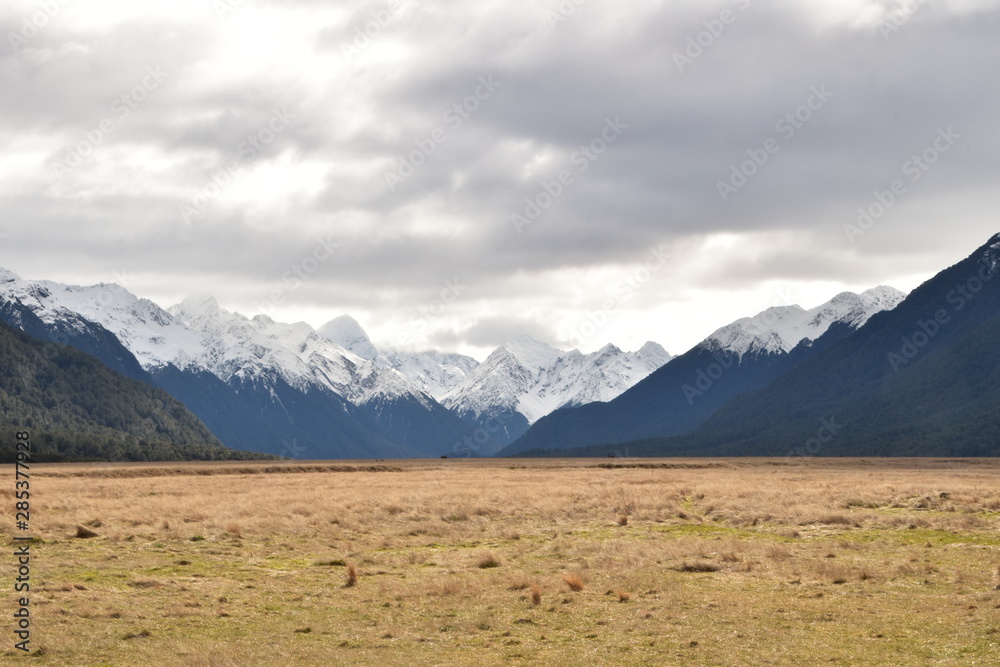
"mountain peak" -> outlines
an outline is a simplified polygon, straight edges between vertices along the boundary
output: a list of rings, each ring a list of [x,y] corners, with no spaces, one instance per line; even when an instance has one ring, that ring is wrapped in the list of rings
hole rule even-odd
[[[988,241],[986,245],[974,254],[980,254],[980,260],[983,264],[988,265],[991,271],[995,269],[1000,260],[997,253],[1000,253],[1000,233],[997,233]]]
[[[198,294],[189,296],[174,308],[187,313],[205,313],[207,314],[219,312],[220,308],[219,304],[213,296],[206,294]]]
[[[612,343],[608,343],[598,350],[595,354],[599,356],[608,355],[608,354],[613,355],[621,354],[622,350],[616,345]]]
[[[4,268],[0,267],[0,283],[14,282],[20,280],[20,277],[16,274]]]
[[[906,294],[892,286],[880,285],[864,291],[859,295],[875,304],[884,304],[888,307],[894,307],[906,298]]]
[[[650,352],[659,352],[666,353],[666,350],[659,343],[652,341],[647,341],[639,350],[639,352],[645,351]]]
[[[672,358],[665,348],[653,341],[648,341],[634,354],[637,358],[655,361],[660,365],[664,364]]]
[[[526,334],[522,334],[511,339],[504,343],[498,350],[505,350],[524,366],[537,369],[546,367],[552,364],[563,352]]]
[[[750,351],[772,353],[789,352],[804,339],[815,340],[825,333],[833,323],[838,322],[857,328],[864,324],[875,313],[894,308],[906,297],[902,292],[886,286],[880,286],[859,294],[844,291],[827,302],[810,310],[805,310],[797,305],[772,307],[752,317],[745,317],[719,329],[700,345],[709,349],[725,349],[741,355]]]
[[[322,337],[338,345],[364,359],[372,361],[378,357],[378,352],[361,325],[352,317],[346,314],[335,318],[320,327],[317,332]]]

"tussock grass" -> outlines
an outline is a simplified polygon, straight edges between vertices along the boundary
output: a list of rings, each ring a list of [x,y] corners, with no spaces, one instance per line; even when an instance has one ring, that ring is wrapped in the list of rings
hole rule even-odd
[[[562,575],[562,578],[571,591],[582,591],[585,585],[583,579],[579,573],[569,573]]]
[[[97,532],[91,530],[83,525],[76,526],[75,537],[85,539],[98,537],[99,536]]]
[[[476,564],[477,567],[481,569],[486,569],[500,567],[501,563],[499,559],[492,553],[486,553],[479,558]]]

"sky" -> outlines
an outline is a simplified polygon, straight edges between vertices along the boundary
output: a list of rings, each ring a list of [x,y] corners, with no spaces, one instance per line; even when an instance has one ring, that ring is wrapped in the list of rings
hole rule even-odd
[[[886,284],[907,291],[972,252],[998,230],[1000,117],[1000,0],[785,0],[657,1],[565,0],[320,2],[313,0],[176,0],[165,4],[106,0],[1,1],[0,27],[0,265],[26,278],[81,284],[114,282],[167,308],[190,295],[212,294],[227,310],[319,325],[345,312],[359,321],[380,349],[459,351],[480,358],[511,337],[524,333],[562,348],[592,351],[612,342],[629,351],[652,339],[678,355],[724,324],[775,305],[815,306],[840,293]]]

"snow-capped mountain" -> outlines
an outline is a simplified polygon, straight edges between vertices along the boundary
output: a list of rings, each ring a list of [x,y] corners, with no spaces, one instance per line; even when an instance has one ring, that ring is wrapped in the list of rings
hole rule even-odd
[[[875,313],[892,309],[904,299],[904,294],[890,287],[878,287],[860,294],[842,293],[818,307],[808,310],[795,306],[776,307],[720,328],[689,351],[673,359],[610,402],[591,402],[574,409],[556,411],[539,420],[514,443],[500,451],[499,455],[512,455],[535,449],[559,449],[625,442],[687,433],[698,427],[720,407],[737,396],[766,386],[787,371],[846,337],[866,323]]]
[[[324,337],[304,323],[281,324],[262,314],[252,319],[224,310],[211,297],[189,298],[168,311],[115,285],[72,286],[46,281],[25,281],[6,271],[0,283],[0,297],[13,318],[24,320],[29,312],[47,327],[69,327],[81,332],[89,325],[110,333],[138,361],[150,381],[174,394],[202,419],[229,446],[259,450],[318,458],[340,456],[406,456],[435,455],[448,451],[469,431],[467,426],[398,371],[363,358]],[[68,343],[77,344],[84,338],[78,335]]]
[[[392,368],[380,368],[371,360],[363,358],[321,335],[306,323],[285,324],[277,322],[266,315],[258,315],[251,319],[240,314],[223,309],[210,297],[187,299],[169,310],[175,321],[202,336],[201,357],[187,361],[208,370],[227,383],[234,378],[244,380],[259,377],[278,376],[293,387],[305,391],[315,387],[325,388],[360,406],[377,397],[408,397],[427,405],[433,400]]]
[[[388,351],[384,354],[377,349],[359,323],[348,315],[341,315],[320,327],[317,331],[320,335],[362,358],[373,362],[381,368],[391,367],[413,382],[421,390],[440,401],[447,392],[464,380],[480,364],[477,360],[464,355],[431,351],[414,353],[408,352]]]
[[[631,355],[611,345],[591,354],[559,350],[522,336],[497,349],[482,365],[469,356],[432,352],[380,354],[358,322],[344,314],[316,330],[304,323],[282,324],[263,314],[250,318],[223,308],[210,296],[191,297],[167,310],[114,284],[76,286],[47,281],[24,280],[4,269],[0,273],[0,315],[13,324],[93,353],[114,369],[168,390],[201,418],[229,446],[296,455],[318,456],[347,451],[355,457],[369,451],[373,456],[436,454],[469,447],[479,454],[495,451],[525,430],[530,423],[560,407],[613,399],[671,358],[661,347],[651,342]],[[328,443],[334,433],[366,443],[362,446],[339,450]]]
[[[440,401],[450,391],[468,378],[479,365],[478,361],[471,357],[455,353],[445,353],[434,351],[426,351],[417,353],[387,352],[385,358],[391,366],[412,380],[424,391]]]
[[[318,329],[317,333],[324,338],[335,343],[365,360],[376,362],[383,366],[387,365],[365,331],[355,319],[346,314],[329,321]]]
[[[464,380],[444,395],[443,403],[464,419],[490,431],[498,441],[511,441],[525,431],[530,424],[560,407],[579,405],[596,400],[611,400],[667,362],[671,356],[656,343],[648,343],[635,353],[626,353],[611,344],[591,354],[559,350],[526,336],[520,336],[499,347]]]
[[[285,324],[276,322],[266,315],[257,315],[253,319],[222,309],[211,296],[191,297],[166,311],[147,299],[141,299],[116,284],[101,284],[84,287],[65,285],[48,281],[22,281],[8,271],[3,286],[3,297],[26,304],[43,322],[72,321],[82,317],[106,327],[132,352],[147,371],[171,364],[182,370],[193,368],[207,370],[225,382],[258,378],[279,378],[299,391],[315,387],[330,389],[358,406],[380,394],[395,397],[408,395],[424,402],[430,398],[398,372],[390,368],[380,369],[374,362],[374,348],[362,330],[361,335],[372,352],[371,361],[323,337],[305,323]],[[353,341],[355,347],[365,351],[361,341]]]
[[[116,335],[121,342],[136,358],[145,369],[173,363],[183,368],[190,364],[189,358],[204,355],[202,337],[182,324],[174,321],[170,314],[151,301],[137,297],[118,285],[102,283],[90,286],[73,286],[42,280],[37,281],[23,280],[6,270],[0,286],[0,296],[7,301],[21,304],[29,309],[45,323],[50,325],[60,322],[78,322],[82,319],[100,324]]]
[[[838,323],[858,328],[877,312],[892,309],[904,299],[906,295],[893,287],[879,286],[859,294],[844,292],[825,303],[810,310],[806,310],[797,305],[772,307],[752,317],[742,318],[719,329],[699,344],[709,350],[725,350],[741,356],[748,353],[788,353],[804,340],[815,340],[825,333],[833,323]]]

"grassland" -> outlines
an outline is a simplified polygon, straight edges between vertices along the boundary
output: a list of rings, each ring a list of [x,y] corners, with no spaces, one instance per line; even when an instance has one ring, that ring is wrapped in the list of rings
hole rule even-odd
[[[632,460],[383,462],[340,464],[53,465],[32,467],[32,528],[42,541],[33,546],[32,637],[36,665],[484,665],[505,663],[551,665],[996,665],[1000,650],[1000,462],[989,460]],[[12,508],[13,470],[6,466],[3,503]],[[1,661],[14,661],[12,634],[6,632]],[[97,536],[76,537],[80,526]]]

